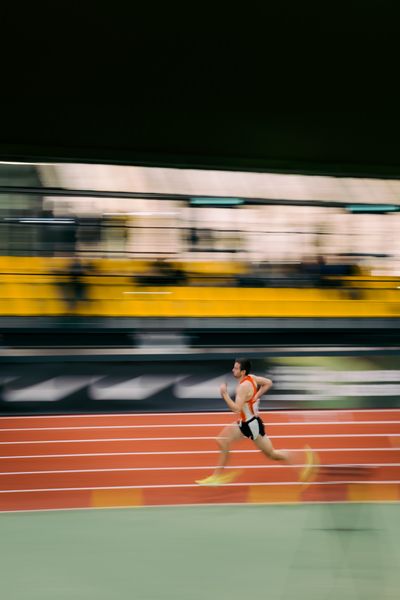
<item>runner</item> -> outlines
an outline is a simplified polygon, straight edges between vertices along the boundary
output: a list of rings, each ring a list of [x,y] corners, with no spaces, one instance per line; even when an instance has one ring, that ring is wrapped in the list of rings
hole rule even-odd
[[[260,417],[258,408],[261,396],[268,392],[272,385],[272,380],[251,374],[251,364],[248,359],[240,358],[235,361],[232,371],[233,375],[238,381],[235,400],[230,399],[226,383],[221,384],[220,389],[221,396],[232,411],[240,416],[240,420],[235,423],[229,425],[222,430],[217,439],[220,450],[218,465],[212,475],[195,482],[201,485],[207,485],[211,486],[224,484],[232,481],[239,475],[237,471],[224,472],[228,462],[231,445],[244,437],[251,439],[257,447],[271,460],[293,464],[289,451],[275,450],[269,438],[265,433],[264,423]],[[300,481],[307,481],[313,469],[314,461],[313,453],[310,448],[306,447],[306,464],[300,475]]]

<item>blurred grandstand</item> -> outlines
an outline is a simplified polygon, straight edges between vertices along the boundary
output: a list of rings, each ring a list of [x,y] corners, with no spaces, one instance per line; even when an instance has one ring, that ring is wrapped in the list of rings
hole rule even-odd
[[[5,317],[66,317],[199,317],[266,318],[393,317],[399,315],[400,241],[396,234],[400,217],[400,182],[396,180],[344,178],[321,176],[292,175],[75,164],[3,164],[0,168],[1,220],[1,283],[0,314]]]

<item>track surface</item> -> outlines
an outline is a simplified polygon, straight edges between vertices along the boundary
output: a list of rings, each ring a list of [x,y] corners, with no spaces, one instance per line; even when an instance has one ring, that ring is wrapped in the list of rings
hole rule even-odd
[[[0,417],[0,511],[147,505],[348,501],[400,501],[400,410],[362,410],[358,411],[302,411],[261,413],[275,448],[295,450],[296,466],[287,466],[271,462],[258,451],[249,440],[243,440],[234,448],[229,467],[239,471],[237,479],[231,484],[215,488],[199,487],[194,481],[211,473],[218,457],[215,439],[221,428],[235,419],[230,413],[128,414]],[[304,445],[310,445],[318,455],[320,464],[306,486],[299,481],[299,474],[304,458]]]

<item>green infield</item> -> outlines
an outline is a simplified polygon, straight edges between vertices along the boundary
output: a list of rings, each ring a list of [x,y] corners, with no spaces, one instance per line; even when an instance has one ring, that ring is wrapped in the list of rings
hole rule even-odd
[[[398,504],[314,504],[310,505],[250,505],[161,507],[10,513],[0,513],[1,582],[2,598],[9,600],[231,600],[258,597],[275,600],[398,600],[400,587],[400,524]]]

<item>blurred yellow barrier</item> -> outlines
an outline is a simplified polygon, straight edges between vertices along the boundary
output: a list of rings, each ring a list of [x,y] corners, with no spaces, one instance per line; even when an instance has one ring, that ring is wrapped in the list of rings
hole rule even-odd
[[[342,292],[335,290],[242,288],[196,287],[139,287],[116,281],[112,283],[88,283],[84,300],[74,302],[74,313],[85,315],[122,316],[209,317],[385,317],[400,316],[400,294],[382,290],[377,293],[371,293],[360,299],[350,299]],[[64,296],[63,285],[54,281],[36,282],[18,280],[0,281],[0,315],[60,315],[69,313],[68,303]]]
[[[94,270],[80,280],[79,284],[73,282],[63,271],[67,262],[63,259],[28,257],[0,257],[0,315],[7,316],[62,315],[73,314],[90,316],[131,317],[385,317],[400,316],[400,280],[384,278],[368,279],[371,286],[356,288],[356,278],[351,278],[351,286],[319,288],[249,288],[210,285],[156,286],[138,285],[131,271],[138,265],[135,261],[98,259]],[[223,268],[220,262],[218,269]]]

